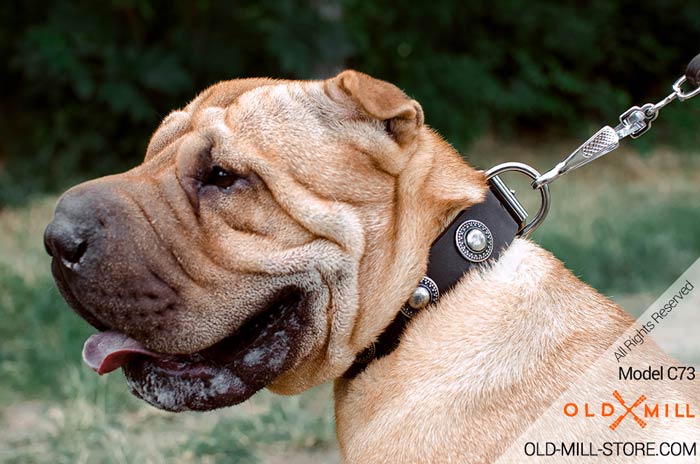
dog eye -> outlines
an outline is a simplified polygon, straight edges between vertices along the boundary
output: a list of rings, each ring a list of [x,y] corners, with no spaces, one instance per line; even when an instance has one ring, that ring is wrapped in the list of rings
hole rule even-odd
[[[217,187],[221,189],[228,189],[241,177],[236,174],[226,170],[219,166],[214,166],[204,184],[207,185],[212,185]]]

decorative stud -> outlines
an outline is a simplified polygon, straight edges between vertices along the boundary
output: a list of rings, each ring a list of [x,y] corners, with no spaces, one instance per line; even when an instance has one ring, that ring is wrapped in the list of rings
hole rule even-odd
[[[414,309],[422,309],[430,303],[431,297],[429,290],[425,287],[421,285],[417,286],[412,295],[408,301],[409,306]]]
[[[483,251],[487,246],[488,242],[484,233],[482,230],[474,228],[468,231],[466,237],[466,242],[468,247],[473,251],[478,253]]]
[[[401,312],[408,318],[414,317],[418,312],[429,304],[434,303],[439,299],[439,290],[436,283],[431,279],[427,277],[423,277],[406,304],[402,307]]]
[[[455,239],[456,245],[461,255],[466,259],[473,262],[481,262],[487,259],[491,256],[493,249],[493,237],[491,232],[487,226],[481,222],[476,220],[468,220],[461,224],[458,228],[455,234]]]

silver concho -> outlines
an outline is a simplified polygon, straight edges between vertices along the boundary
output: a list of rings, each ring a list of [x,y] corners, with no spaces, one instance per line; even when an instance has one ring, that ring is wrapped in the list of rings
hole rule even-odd
[[[423,277],[416,288],[408,303],[401,308],[401,312],[408,318],[414,317],[420,310],[429,304],[435,303],[439,297],[439,289],[436,283],[431,279],[427,277]],[[429,298],[424,298],[426,292]]]
[[[456,245],[461,255],[466,259],[473,262],[481,262],[489,258],[493,251],[493,237],[491,232],[487,226],[481,222],[476,220],[468,220],[461,224],[456,231],[455,238]],[[485,238],[485,246],[482,245]]]

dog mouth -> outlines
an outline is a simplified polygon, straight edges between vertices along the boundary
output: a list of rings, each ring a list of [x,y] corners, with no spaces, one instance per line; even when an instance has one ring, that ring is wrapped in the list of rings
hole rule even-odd
[[[136,396],[158,408],[175,412],[189,410],[209,410],[237,404],[247,399],[291,367],[297,361],[299,341],[307,324],[307,294],[297,287],[289,287],[282,290],[265,309],[252,316],[233,334],[207,348],[193,354],[165,354],[152,351],[133,338],[116,331],[105,331],[92,335],[85,343],[83,350],[83,360],[100,375],[122,368],[130,391]]]

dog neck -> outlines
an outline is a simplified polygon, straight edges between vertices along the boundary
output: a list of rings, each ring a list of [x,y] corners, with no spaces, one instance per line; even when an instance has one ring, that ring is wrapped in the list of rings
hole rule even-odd
[[[430,304],[435,304],[441,295],[451,290],[464,275],[477,269],[485,264],[496,261],[512,242],[523,226],[523,218],[507,199],[507,194],[499,184],[491,183],[483,201],[461,211],[457,216],[443,231],[433,243],[429,251],[427,271],[416,287],[414,293],[391,322],[374,342],[357,355],[353,365],[344,373],[344,378],[351,379],[360,373],[374,360],[390,354],[398,347],[402,333],[412,318]]]

